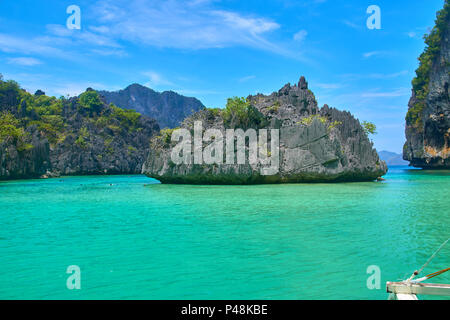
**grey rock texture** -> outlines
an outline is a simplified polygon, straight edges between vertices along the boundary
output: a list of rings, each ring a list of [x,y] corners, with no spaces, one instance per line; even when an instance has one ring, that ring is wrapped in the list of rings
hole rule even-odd
[[[29,126],[26,131],[31,135],[31,143],[34,147],[30,150],[22,151],[18,151],[16,146],[12,143],[0,143],[0,180],[9,179],[34,178],[39,177],[51,168],[49,153],[49,141],[41,135],[35,126]]]
[[[144,115],[156,119],[161,128],[173,128],[179,126],[182,121],[188,116],[204,108],[204,106],[198,99],[191,97],[186,97],[178,94],[172,91],[167,91],[160,93],[139,84],[133,84],[122,90],[113,92],[103,91],[98,92],[103,95],[107,103],[112,103],[121,108],[129,109],[133,109]]]
[[[387,172],[387,165],[381,160],[358,120],[349,113],[325,106],[319,110],[313,93],[309,90],[306,79],[302,76],[297,86],[285,85],[282,89],[267,96],[260,94],[246,98],[254,110],[254,121],[243,130],[250,128],[280,129],[279,173],[270,175],[261,175],[262,164],[225,164],[227,163],[210,165],[202,164],[174,164],[171,159],[171,149],[177,144],[162,136],[157,136],[152,138],[149,156],[143,167],[143,173],[164,183],[209,184],[249,184],[272,183],[323,182],[359,181],[373,181]],[[225,130],[229,128],[242,128],[224,121],[223,111],[205,109],[184,120],[181,127],[193,131],[194,121],[202,121],[204,129],[217,128],[225,135]],[[305,125],[301,122],[305,119],[313,119]]]
[[[142,116],[138,119],[137,128],[133,130],[128,130],[122,126],[118,120],[115,121],[115,126],[100,126],[96,124],[88,117],[82,117],[77,111],[77,100],[73,99],[64,109],[67,119],[65,124],[75,132],[72,134],[68,134],[63,142],[50,147],[50,152],[51,172],[62,175],[82,175],[105,174],[136,174],[141,173],[142,166],[147,157],[150,137],[160,129],[155,120]],[[84,145],[75,144],[80,128],[85,128],[87,132]],[[107,104],[102,107],[108,109]]]
[[[420,115],[423,120],[419,125],[409,124],[407,121],[405,132],[407,140],[404,146],[403,155],[404,159],[410,161],[411,166],[432,169],[446,169],[450,168],[450,101],[449,97],[450,69],[450,45],[449,41],[450,35],[450,15],[448,15],[446,21],[446,27],[441,37],[441,44],[439,52],[432,64],[431,71],[429,75],[429,92],[425,101],[425,107]],[[411,110],[418,101],[414,91],[408,105]]]
[[[142,166],[148,155],[150,138],[160,130],[156,121],[145,116],[134,113],[128,116],[123,114],[123,110],[109,105],[102,101],[93,109],[88,110],[80,105],[80,99],[76,97],[60,100],[62,105],[60,114],[50,116],[58,118],[63,124],[55,131],[51,131],[58,136],[49,142],[51,136],[45,129],[48,124],[33,109],[31,100],[23,100],[22,105],[17,105],[18,96],[23,95],[31,99],[24,90],[7,90],[0,95],[0,117],[4,117],[6,113],[13,115],[27,134],[28,142],[33,148],[19,151],[16,142],[10,139],[0,143],[0,180],[28,178],[49,177],[63,175],[131,174],[141,174]],[[44,128],[38,129],[39,124]]]

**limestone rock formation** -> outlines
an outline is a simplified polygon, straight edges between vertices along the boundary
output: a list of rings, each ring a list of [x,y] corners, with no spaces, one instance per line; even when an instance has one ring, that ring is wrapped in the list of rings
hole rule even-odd
[[[0,180],[7,179],[32,178],[62,175],[127,174],[141,173],[142,166],[147,157],[150,138],[160,130],[156,121],[131,110],[124,110],[104,102],[96,92],[91,89],[80,95],[69,99],[49,97],[43,93],[32,95],[23,90],[13,81],[0,81]]]
[[[403,159],[410,161],[411,166],[433,169],[450,168],[450,101],[449,97],[450,69],[450,45],[449,41],[450,35],[450,3],[446,1],[444,9],[438,13],[436,25],[426,38],[427,48],[420,58],[420,68],[416,71],[417,75],[413,82],[412,96],[409,102],[409,109],[406,118],[406,141],[403,152]]]
[[[247,160],[245,164],[229,163],[225,160],[212,164],[196,163],[191,159],[187,162],[177,164],[173,162],[172,151],[178,142],[171,139],[170,132],[162,131],[160,135],[152,138],[149,156],[143,168],[143,173],[164,183],[213,184],[297,183],[304,182],[373,181],[387,172],[386,164],[380,160],[377,153],[362,126],[350,113],[325,106],[319,110],[313,93],[309,89],[306,81],[303,76],[297,85],[287,84],[277,92],[267,96],[261,94],[250,96],[245,100],[236,100],[234,105],[222,110],[218,109],[205,109],[184,120],[181,127],[192,133],[196,122],[201,121],[204,130],[213,128],[225,138],[227,129],[279,129],[279,166],[276,171],[269,174],[262,174],[266,164],[261,161],[252,164]],[[273,136],[265,142],[266,157],[274,157],[274,150],[271,146]],[[245,144],[247,156],[251,145]],[[202,148],[207,147],[210,143],[203,141]],[[224,143],[223,155],[226,155],[226,147]],[[258,143],[261,148],[261,139]]]
[[[31,137],[30,141],[34,148],[27,150],[23,150],[14,143],[0,142],[0,180],[5,179],[14,179],[38,177],[46,172],[51,167],[49,153],[49,142],[41,135],[36,126],[29,126],[25,132]]]

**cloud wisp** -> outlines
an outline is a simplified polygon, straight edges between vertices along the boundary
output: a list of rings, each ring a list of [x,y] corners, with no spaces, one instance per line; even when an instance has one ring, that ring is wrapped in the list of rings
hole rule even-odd
[[[126,51],[129,44],[140,46],[186,50],[198,50],[237,47],[245,47],[269,52],[299,61],[310,62],[302,53],[292,47],[293,41],[302,42],[307,35],[307,30],[301,30],[295,34],[291,43],[275,40],[279,35],[274,33],[282,27],[271,19],[252,14],[243,14],[236,11],[219,9],[214,0],[195,0],[189,1],[173,0],[161,1],[139,0],[100,0],[85,7],[81,30],[68,30],[65,25],[48,24],[44,32],[33,38],[0,34],[0,51],[25,55],[37,55],[41,57],[76,61],[89,56],[126,58],[130,53]]]
[[[409,72],[406,70],[402,70],[402,71],[391,73],[351,73],[339,75],[343,82],[353,81],[357,81],[365,79],[371,79],[380,80],[393,79],[404,76],[409,76]]]
[[[366,59],[374,57],[383,57],[390,56],[394,53],[393,52],[385,51],[373,51],[369,52],[363,53],[363,57]]]
[[[306,30],[302,30],[298,31],[298,32],[294,34],[293,38],[295,41],[299,41],[299,42],[303,41],[306,37],[308,33],[307,32]]]
[[[194,49],[224,48],[238,45],[262,49],[279,53],[283,53],[284,49],[265,38],[269,33],[280,28],[279,24],[269,19],[263,17],[245,16],[236,12],[215,9],[211,1],[194,1],[188,2],[176,0],[160,1],[130,0],[126,1],[122,0],[115,1],[107,0],[100,0],[93,7],[93,12],[98,18],[100,24],[91,28],[103,36],[135,43],[165,48]]]
[[[145,83],[145,86],[153,88],[161,86],[172,86],[175,84],[174,83],[166,79],[160,74],[154,71],[146,71],[142,73],[147,79],[149,79],[150,80]]]
[[[13,58],[8,58],[7,61],[10,64],[12,64],[24,66],[33,66],[42,64],[43,63],[39,60],[35,58],[31,57],[17,57]]]

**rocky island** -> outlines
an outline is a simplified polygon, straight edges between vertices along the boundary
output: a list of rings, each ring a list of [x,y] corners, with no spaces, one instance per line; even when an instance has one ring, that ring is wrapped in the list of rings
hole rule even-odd
[[[450,21],[450,4],[446,0],[444,8],[437,15],[436,25],[425,38],[427,47],[419,58],[420,65],[416,72],[417,76],[412,81],[413,88],[406,120],[406,141],[403,152],[403,159],[410,161],[411,166],[432,169],[450,169],[450,103],[449,94],[450,72],[450,45],[449,41],[450,35],[449,27]]]
[[[89,89],[78,97],[66,98],[48,97],[40,89],[33,95],[20,88],[14,80],[4,81],[0,78],[0,180],[57,176],[62,175],[125,174],[141,173],[142,165],[147,156],[149,140],[153,134],[160,131],[157,122],[132,110],[125,110],[106,103],[96,91]]]
[[[250,129],[271,131],[279,133],[278,137],[271,136],[271,142],[277,137],[278,150],[273,149],[274,144],[258,140],[259,153],[264,148],[266,158],[273,158],[276,150],[278,168],[271,174],[262,174],[265,165],[262,161],[255,163],[235,163],[231,164],[227,161],[217,161],[213,164],[197,163],[188,157],[186,163],[174,163],[173,158],[173,151],[179,141],[172,138],[173,130],[162,130],[160,134],[152,138],[148,158],[143,167],[143,173],[164,183],[209,184],[247,184],[270,183],[372,181],[387,173],[386,163],[381,161],[368,136],[368,131],[348,112],[338,110],[325,105],[320,109],[304,77],[295,85],[287,84],[278,91],[267,96],[260,94],[246,98],[230,98],[225,109],[206,109],[198,112],[184,120],[180,128],[196,135],[194,127],[201,123],[204,130],[212,129],[218,134],[201,139],[201,148],[208,151],[208,140],[213,141],[219,136],[225,137],[230,129],[246,130]],[[220,153],[219,158],[227,152],[225,144],[219,144],[223,150],[215,149],[214,153]],[[251,151],[249,142],[244,146],[247,157]],[[200,147],[194,145],[193,153]],[[231,143],[236,142],[235,136]],[[186,146],[191,147],[190,141]]]

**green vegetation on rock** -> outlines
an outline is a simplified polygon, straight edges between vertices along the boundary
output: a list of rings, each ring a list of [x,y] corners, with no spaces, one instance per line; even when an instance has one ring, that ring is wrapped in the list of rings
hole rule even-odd
[[[321,116],[318,114],[315,114],[308,116],[301,119],[297,124],[308,126],[312,124],[315,119],[319,120],[321,123],[326,124],[328,120],[326,117]]]
[[[90,113],[91,114],[94,112],[99,112],[103,104],[97,92],[92,90],[87,90],[79,96],[79,104],[81,108],[82,109]]]
[[[425,108],[426,98],[429,92],[430,73],[434,62],[439,54],[443,35],[446,31],[448,27],[448,23],[450,7],[448,0],[446,0],[445,3],[444,8],[437,13],[437,17],[435,25],[429,34],[424,36],[426,46],[425,50],[418,59],[420,64],[416,72],[416,76],[412,81],[413,90],[416,98],[416,102],[408,111],[406,117],[407,124],[419,128],[423,122],[422,113]]]
[[[87,147],[87,143],[86,140],[88,139],[89,135],[89,133],[86,127],[82,127],[79,132],[79,135],[76,141],[75,142],[76,145],[81,148],[85,148]]]
[[[160,136],[163,142],[163,143],[167,145],[171,143],[171,138],[174,131],[175,130],[180,129],[178,128],[168,128],[160,130]]]
[[[234,128],[240,128],[259,127],[265,125],[265,119],[263,115],[253,106],[250,103],[247,99],[238,97],[234,97],[227,100],[226,108],[222,112],[224,123],[227,127]]]
[[[298,122],[296,123],[305,126],[310,126],[313,122],[316,119],[322,123],[327,125],[327,129],[330,130],[342,124],[342,122],[340,121],[329,121],[327,117],[322,116],[318,114],[314,114],[303,118]]]
[[[207,108],[206,110],[210,112],[210,114],[214,117],[216,117],[220,115],[222,111],[220,108]]]
[[[141,116],[141,114],[133,110],[123,109],[119,108],[112,104],[110,106],[112,110],[112,117],[119,120],[121,127],[126,129],[129,130],[134,130],[136,129],[138,125],[138,121]]]
[[[372,134],[377,134],[376,129],[376,125],[373,123],[367,121],[363,121],[362,124],[361,124],[364,130],[367,135]]]
[[[90,88],[77,97],[52,97],[39,90],[32,94],[21,88],[17,82],[11,80],[5,81],[0,74],[0,180],[44,176],[48,171],[55,175],[122,173],[140,173],[149,144],[146,143],[159,128],[157,122],[131,110],[124,110],[113,105],[105,104],[103,96]]]
[[[272,106],[268,108],[268,110],[270,113],[274,113],[278,112],[278,111],[280,107],[280,102],[278,101],[276,101]]]
[[[13,116],[10,112],[4,112],[0,114],[0,143],[10,143],[14,144],[19,152],[29,150],[34,147],[29,142],[30,138],[29,133],[25,132],[24,128],[20,127],[20,121]]]

